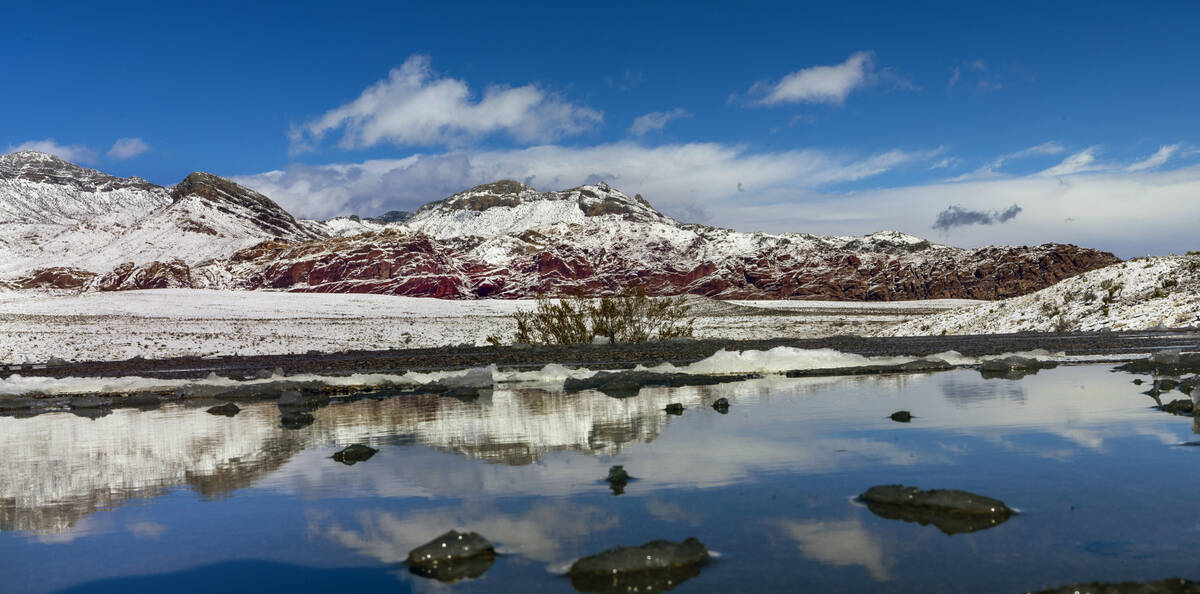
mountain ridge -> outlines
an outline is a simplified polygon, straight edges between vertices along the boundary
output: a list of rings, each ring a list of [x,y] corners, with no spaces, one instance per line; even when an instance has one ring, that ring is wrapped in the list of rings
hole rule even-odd
[[[268,197],[213,174],[195,172],[171,188],[132,186],[104,191],[141,194],[146,212],[131,208],[124,221],[67,221],[49,233],[54,250],[46,250],[10,286],[51,286],[64,279],[91,290],[184,287],[380,293],[460,299],[521,298],[567,291],[611,294],[634,282],[654,294],[696,294],[722,298],[806,298],[864,300],[947,298],[995,299],[1037,290],[1072,275],[1118,261],[1112,254],[1061,244],[964,249],[945,246],[898,231],[882,231],[864,236],[820,236],[801,233],[749,233],[678,221],[655,210],[643,196],[626,194],[603,182],[543,193],[516,180],[502,180],[477,186],[426,204],[410,215],[402,212],[391,222],[348,216],[322,221],[298,220]],[[21,171],[41,171],[12,189],[0,184],[0,206],[21,201],[19,190],[58,191],[68,198],[93,201],[103,191],[81,189],[78,177],[102,175],[54,158],[20,153]],[[64,248],[62,238],[87,237],[86,230],[101,239],[80,242],[87,258]],[[0,227],[0,250],[12,245],[12,228]],[[16,275],[0,266],[0,277]]]

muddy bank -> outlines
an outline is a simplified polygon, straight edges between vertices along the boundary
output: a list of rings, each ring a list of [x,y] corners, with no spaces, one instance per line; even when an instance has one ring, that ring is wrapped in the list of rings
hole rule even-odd
[[[264,370],[280,370],[286,374],[306,373],[336,375],[355,373],[389,373],[467,368],[495,364],[503,368],[529,370],[552,363],[601,369],[616,369],[667,362],[678,365],[696,362],[722,350],[766,350],[779,346],[813,349],[825,348],[869,356],[924,356],[952,350],[968,356],[980,356],[1041,349],[1073,355],[1103,355],[1116,358],[1135,353],[1144,353],[1166,348],[1200,349],[1200,331],[1137,332],[986,335],[924,337],[875,337],[837,336],[817,339],[715,340],[638,344],[559,346],[451,347],[329,353],[208,358],[193,357],[92,362],[60,362],[56,364],[8,366],[0,370],[0,378],[15,374],[46,377],[111,377],[133,375],[171,379],[199,379],[212,373],[236,379],[252,378]]]

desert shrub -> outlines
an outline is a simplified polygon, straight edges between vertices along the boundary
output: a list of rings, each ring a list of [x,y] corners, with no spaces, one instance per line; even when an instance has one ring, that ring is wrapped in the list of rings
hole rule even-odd
[[[620,295],[590,298],[580,293],[559,296],[558,300],[540,296],[532,310],[515,312],[514,317],[517,328],[512,342],[547,344],[579,344],[592,342],[594,337],[604,337],[613,342],[636,343],[692,336],[695,317],[689,315],[690,308],[684,296],[651,298],[641,286],[627,287]],[[500,341],[496,337],[489,337],[489,341],[497,345]]]

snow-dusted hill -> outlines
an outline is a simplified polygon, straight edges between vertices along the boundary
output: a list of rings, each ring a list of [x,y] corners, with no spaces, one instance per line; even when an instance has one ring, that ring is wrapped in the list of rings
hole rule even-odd
[[[992,299],[1028,293],[1078,273],[1117,261],[1111,254],[1060,244],[1025,247],[950,248],[894,230],[861,237],[825,237],[796,233],[746,233],[677,221],[658,212],[641,195],[630,196],[603,183],[544,193],[510,179],[482,185],[425,205],[415,213],[391,212],[378,219],[340,217],[323,222],[297,220],[265,196],[217,176],[195,172],[170,189],[135,178],[116,178],[37,152],[21,152],[0,159],[0,284],[21,287],[81,287],[102,290],[176,287],[374,293],[465,299],[488,297],[521,298],[562,291],[612,293],[636,282],[653,294],[695,294],[724,298],[761,299],[794,298],[881,301],[944,298]]]
[[[1195,327],[1200,324],[1200,254],[1131,260],[1081,274],[1034,293],[997,302],[971,306],[904,323],[882,330],[880,334],[889,336],[955,334],[1011,333],[1024,331],[1133,330],[1160,328]]]
[[[554,192],[540,192],[512,180],[482,185],[425,206],[407,220],[356,235],[339,230],[332,239],[301,243],[269,242],[241,251],[226,261],[210,262],[192,275],[196,287],[378,293],[467,299],[485,297],[522,298],[561,291],[614,292],[637,282],[656,295],[689,293],[724,298],[805,298],[878,301],[941,298],[989,299],[1027,293],[1082,271],[1117,261],[1111,254],[1056,243],[1033,247],[992,247],[969,250],[948,247],[892,230],[861,237],[825,237],[794,233],[779,234],[745,233],[715,227],[681,223],[654,210],[642,196],[629,196],[603,183]],[[347,227],[361,223],[341,220]]]
[[[210,174],[194,173],[172,188],[159,187],[139,178],[119,178],[74,165],[50,155],[31,150],[0,156],[0,278],[14,278],[44,268],[67,267],[102,274],[127,261],[139,264],[162,260],[180,259],[190,264],[228,255],[267,239],[312,240],[328,236],[324,229],[301,224],[269,198]]]

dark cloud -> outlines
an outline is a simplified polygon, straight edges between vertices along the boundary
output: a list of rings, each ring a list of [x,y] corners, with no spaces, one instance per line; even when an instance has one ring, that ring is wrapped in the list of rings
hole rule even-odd
[[[991,225],[997,223],[1004,223],[1016,217],[1022,210],[1019,205],[1015,204],[1002,211],[984,211],[970,210],[958,205],[953,205],[938,214],[932,228],[940,230],[947,231],[954,227],[977,224],[982,225]]]

